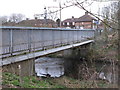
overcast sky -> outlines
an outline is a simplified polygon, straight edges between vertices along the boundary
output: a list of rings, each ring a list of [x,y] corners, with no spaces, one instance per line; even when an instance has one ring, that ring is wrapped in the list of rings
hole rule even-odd
[[[33,18],[34,16],[34,14],[40,14],[44,13],[44,7],[47,6],[45,7],[52,6],[59,6],[59,2],[57,1],[58,2],[53,2],[56,0],[0,0],[0,16],[6,15],[7,16],[11,15],[13,13],[19,13],[23,14],[28,18]],[[77,18],[83,15],[84,15],[84,10],[80,9],[79,8],[74,6],[74,7],[67,8],[62,10],[62,20],[63,20],[67,18],[71,18],[73,16]],[[98,7],[101,7],[107,4],[108,3],[98,3],[94,2],[91,6],[92,7],[88,7],[86,8],[90,11],[91,9],[91,12],[96,13],[98,12]],[[62,4],[64,1],[66,0],[62,0]]]

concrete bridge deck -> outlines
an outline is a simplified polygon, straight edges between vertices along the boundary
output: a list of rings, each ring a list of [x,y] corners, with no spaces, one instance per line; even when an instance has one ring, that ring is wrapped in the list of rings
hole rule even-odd
[[[34,58],[43,56],[53,53],[68,49],[79,46],[87,44],[94,42],[94,40],[87,40],[89,41],[85,41],[80,43],[69,45],[56,48],[45,50],[43,51],[33,52],[23,55],[15,56],[13,57],[3,58],[0,64],[0,66],[9,64],[22,61]]]

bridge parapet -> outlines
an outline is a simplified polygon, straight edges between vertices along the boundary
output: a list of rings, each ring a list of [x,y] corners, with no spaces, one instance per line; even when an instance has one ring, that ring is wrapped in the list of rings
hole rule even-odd
[[[41,51],[45,49],[58,47],[61,46],[74,44],[79,43],[83,41],[85,41],[89,39],[94,38],[95,34],[95,30],[89,29],[82,29],[84,30],[76,29],[71,29],[55,28],[46,28],[30,27],[0,27],[1,35],[2,35],[2,39],[0,41],[2,44],[1,43],[0,48],[2,52],[0,52],[0,58],[13,55],[29,52]]]

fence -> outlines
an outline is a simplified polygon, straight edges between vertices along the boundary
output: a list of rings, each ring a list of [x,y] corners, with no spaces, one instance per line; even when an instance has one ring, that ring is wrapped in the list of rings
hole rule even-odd
[[[17,53],[26,52],[30,52],[38,50],[41,50],[49,48],[54,48],[60,46],[82,42],[84,40],[88,40],[86,39],[94,37],[95,30],[83,30],[71,29],[55,28],[45,28],[29,27],[0,27],[0,31],[2,32],[2,39],[0,41],[2,44],[0,45],[0,49],[2,49],[0,53],[0,55],[8,55],[8,54],[12,55]]]

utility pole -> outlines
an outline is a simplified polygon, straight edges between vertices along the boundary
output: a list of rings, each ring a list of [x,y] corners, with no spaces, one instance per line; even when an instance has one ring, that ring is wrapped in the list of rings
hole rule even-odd
[[[44,19],[47,19],[47,11],[45,6],[44,8],[44,16],[45,14]]]
[[[60,28],[61,26],[61,8],[62,10],[61,5],[61,0],[60,0],[59,4],[60,12]]]
[[[46,25],[47,27],[47,10],[45,6],[44,8],[44,14],[45,16],[44,17]]]
[[[60,16],[60,28],[61,26],[61,16],[62,18],[61,14],[62,16],[61,11],[62,9],[61,4],[61,0],[59,0],[59,4]],[[54,0],[55,2],[57,1],[55,0]]]

